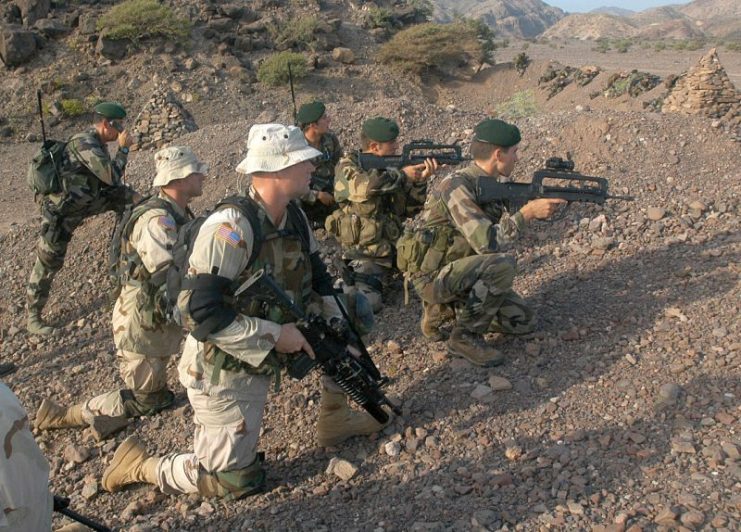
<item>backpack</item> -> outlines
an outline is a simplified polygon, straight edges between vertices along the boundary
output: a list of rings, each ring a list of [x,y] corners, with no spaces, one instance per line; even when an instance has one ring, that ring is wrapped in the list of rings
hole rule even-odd
[[[66,152],[67,141],[46,140],[34,155],[29,166],[27,177],[27,181],[28,185],[34,194],[45,195],[60,193],[65,190],[64,175],[69,163],[69,158]]]
[[[232,195],[219,202],[214,209],[195,218],[184,225],[180,228],[177,240],[172,250],[173,261],[167,273],[166,290],[166,308],[171,320],[178,325],[185,326],[177,308],[177,302],[180,292],[185,289],[193,289],[197,287],[199,281],[195,279],[183,284],[196,238],[201,227],[207,218],[216,211],[232,207],[238,209],[250,224],[254,237],[251,255],[248,259],[246,268],[250,267],[258,257],[264,240],[258,215],[258,206],[251,198],[239,195]],[[302,215],[300,207],[292,202],[287,206],[287,214],[293,227],[301,228],[299,235],[304,251],[308,253],[309,245],[309,226]],[[284,232],[277,232],[274,237],[286,236]],[[236,290],[236,286],[231,286],[230,291]]]
[[[133,277],[137,268],[141,264],[141,260],[138,256],[131,256],[121,257],[124,239],[129,239],[135,223],[143,214],[152,209],[162,209],[175,219],[176,223],[180,226],[187,222],[175,210],[170,202],[157,196],[152,195],[145,197],[135,204],[128,204],[118,218],[109,243],[109,277],[113,285],[112,300],[117,298],[122,286],[126,283],[127,279]]]

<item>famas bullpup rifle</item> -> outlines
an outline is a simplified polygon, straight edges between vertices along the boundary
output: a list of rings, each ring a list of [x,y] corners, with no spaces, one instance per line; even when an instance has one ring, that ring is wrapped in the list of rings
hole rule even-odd
[[[614,200],[633,201],[633,196],[614,196],[609,194],[609,183],[606,178],[582,175],[574,170],[574,162],[557,157],[552,157],[546,161],[545,168],[535,171],[531,183],[509,182],[499,182],[487,176],[478,177],[477,196],[480,203],[488,203],[494,201],[503,201],[507,203],[510,211],[514,212],[531,200],[543,198],[562,199],[568,202],[582,202],[602,204],[607,200]],[[560,219],[565,213],[562,208]]]
[[[398,415],[402,415],[399,407],[390,402],[381,388],[388,383],[388,377],[382,376],[370,357],[361,339],[352,330],[346,320],[336,319],[328,322],[323,318],[314,314],[305,314],[265,270],[261,269],[240,286],[235,293],[235,297],[250,299],[278,306],[295,320],[295,325],[304,336],[316,355],[314,360],[304,352],[292,357],[287,371],[291,377],[300,380],[316,367],[329,377],[355,402],[381,423],[386,423],[390,415],[381,407],[386,406]],[[354,347],[361,355],[357,356],[350,351],[349,346]]]
[[[363,170],[384,169],[389,167],[400,168],[412,165],[422,164],[428,158],[435,159],[440,165],[457,165],[469,159],[463,157],[461,147],[456,144],[441,144],[428,140],[415,140],[403,146],[401,155],[387,156],[379,156],[369,153],[358,152],[358,164]]]

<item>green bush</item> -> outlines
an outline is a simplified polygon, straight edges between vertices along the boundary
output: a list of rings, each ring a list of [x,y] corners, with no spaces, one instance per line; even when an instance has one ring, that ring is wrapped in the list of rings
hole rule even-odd
[[[524,118],[536,114],[539,110],[532,90],[524,90],[516,93],[508,100],[502,103],[497,106],[497,111],[499,115],[512,119]]]
[[[292,74],[294,81],[306,77],[308,70],[307,61],[304,54],[287,51],[273,54],[265,59],[258,68],[257,77],[259,81],[271,86],[280,86],[288,83],[289,79],[288,65],[290,64]]]
[[[298,17],[286,20],[276,25],[269,26],[269,31],[275,43],[278,48],[295,48],[303,50],[313,50],[313,45],[315,41],[315,33],[318,27],[319,23],[318,19],[312,15],[307,17]]]
[[[741,52],[741,41],[731,41],[724,44],[725,48],[730,51]]]
[[[654,48],[655,51],[659,52],[667,49],[667,44],[663,41],[659,41],[655,43]]]
[[[480,41],[475,28],[465,23],[458,22],[449,24],[428,23],[417,25],[401,31],[379,49],[377,58],[380,63],[391,65],[405,72],[419,74],[434,69],[443,70],[448,67],[459,67],[472,59],[480,63],[487,60],[487,50],[485,44]]]
[[[127,0],[114,6],[97,21],[97,29],[111,39],[129,39],[135,42],[144,39],[154,37],[176,40],[184,40],[190,33],[190,22],[186,19],[178,17],[170,7],[161,4],[154,0]]]
[[[601,53],[605,53],[611,49],[609,40],[605,38],[599,38],[596,42],[596,46],[592,49]]]
[[[86,108],[84,102],[79,99],[61,99],[61,105],[63,114],[67,117],[74,117],[82,115],[86,112]]]
[[[371,7],[365,15],[364,26],[370,29],[379,28],[390,30],[394,27],[394,16],[390,9],[377,7]]]
[[[633,43],[630,39],[625,38],[623,39],[618,39],[613,42],[615,48],[618,53],[624,53],[628,52]]]

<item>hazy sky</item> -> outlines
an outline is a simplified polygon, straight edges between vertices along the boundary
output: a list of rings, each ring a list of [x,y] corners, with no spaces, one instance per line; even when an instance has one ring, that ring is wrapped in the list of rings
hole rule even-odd
[[[650,8],[660,6],[676,4],[686,4],[690,2],[683,0],[671,1],[663,0],[544,0],[545,3],[558,7],[568,12],[586,12],[602,6],[615,6],[636,11],[640,11]]]

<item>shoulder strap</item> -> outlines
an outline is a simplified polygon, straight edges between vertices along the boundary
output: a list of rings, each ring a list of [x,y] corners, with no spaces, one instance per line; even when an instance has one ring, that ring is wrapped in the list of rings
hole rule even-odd
[[[289,202],[287,209],[288,216],[292,226],[298,230],[298,234],[301,241],[302,247],[305,253],[309,254],[310,246],[310,228],[307,222],[306,218],[301,209],[295,202]]]
[[[263,238],[260,221],[258,215],[258,206],[251,198],[239,195],[233,195],[224,199],[216,206],[215,210],[219,210],[224,208],[233,207],[237,208],[242,215],[246,217],[253,231],[253,238],[252,251],[247,264],[248,267],[252,265],[257,258],[261,249]]]

